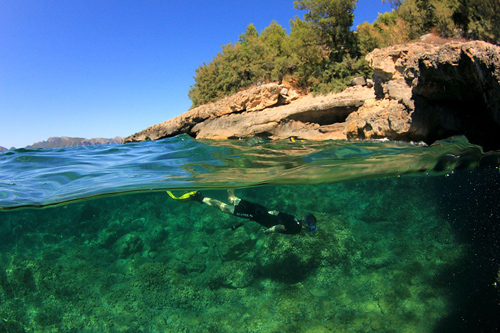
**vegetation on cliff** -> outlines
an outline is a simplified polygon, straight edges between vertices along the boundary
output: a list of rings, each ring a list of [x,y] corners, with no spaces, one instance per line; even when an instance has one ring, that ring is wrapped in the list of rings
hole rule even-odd
[[[360,49],[362,54],[368,53],[374,49],[411,41],[426,33],[432,32],[444,37],[458,37],[481,40],[496,44],[500,43],[500,27],[496,22],[500,22],[500,3],[496,0],[383,0],[391,3],[393,7],[393,12],[380,14],[374,24],[363,23],[357,27],[357,35]]]
[[[382,0],[392,3],[393,12],[380,14],[374,24],[362,23],[356,31],[351,30],[357,0],[297,0],[293,3],[296,9],[306,11],[303,18],[296,17],[290,22],[291,30],[289,35],[277,22],[273,22],[260,33],[253,24],[248,25],[246,32],[240,35],[238,42],[224,45],[219,53],[207,64],[203,63],[196,71],[195,82],[188,93],[194,107],[232,94],[245,87],[262,82],[279,82],[286,81],[305,92],[324,93],[342,90],[349,82],[353,76],[368,75],[370,71],[363,56],[377,47],[383,47],[409,41],[429,32],[435,32],[445,37],[464,37],[484,40],[496,43],[500,40],[500,27],[493,23],[499,21],[500,6],[497,0]]]

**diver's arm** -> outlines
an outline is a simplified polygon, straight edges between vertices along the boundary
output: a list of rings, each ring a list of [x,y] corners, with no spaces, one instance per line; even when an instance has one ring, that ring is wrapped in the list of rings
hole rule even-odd
[[[285,226],[280,224],[279,224],[265,230],[264,229],[264,233],[268,234],[271,233],[284,233],[286,230]]]

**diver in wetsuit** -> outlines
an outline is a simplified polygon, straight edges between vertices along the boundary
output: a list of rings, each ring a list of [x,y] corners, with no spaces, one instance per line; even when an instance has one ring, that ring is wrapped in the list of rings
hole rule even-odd
[[[274,210],[269,212],[263,205],[250,202],[236,197],[233,190],[228,190],[228,195],[229,205],[218,200],[206,197],[199,191],[189,193],[186,198],[218,208],[223,212],[234,215],[241,218],[252,220],[267,228],[263,233],[270,233],[299,234],[304,227],[311,232],[316,231],[316,217],[312,214],[307,214],[301,219],[297,219],[295,216]],[[231,228],[234,230],[243,225],[243,222]],[[168,193],[173,198],[178,199],[169,192]]]

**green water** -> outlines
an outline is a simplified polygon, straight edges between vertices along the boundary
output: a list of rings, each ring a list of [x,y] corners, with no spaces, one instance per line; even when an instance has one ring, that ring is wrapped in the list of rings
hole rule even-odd
[[[471,328],[481,325],[495,327],[493,311],[498,311],[498,289],[494,285],[498,277],[498,225],[498,206],[489,206],[493,201],[487,196],[498,195],[499,176],[492,170],[493,183],[481,184],[481,195],[473,193],[478,184],[469,184],[475,175],[466,172],[449,177],[397,177],[328,185],[263,187],[237,190],[238,196],[292,213],[313,212],[318,218],[318,231],[313,235],[265,235],[258,224],[250,222],[233,232],[234,217],[195,202],[178,203],[163,193],[126,195],[42,210],[26,210],[3,213],[1,229],[0,314],[2,331],[78,331],[285,332],[361,332],[370,331],[393,332],[427,332]],[[224,199],[224,191],[205,191],[205,195]],[[452,188],[462,186],[469,191],[464,198]],[[472,219],[480,210],[484,212],[478,221]],[[477,243],[476,237],[492,237]],[[459,206],[470,214],[454,211]]]
[[[498,202],[500,191],[500,174],[497,167],[483,167],[429,175],[425,172],[377,177],[378,170],[368,179],[320,183],[320,174],[308,184],[274,184],[237,187],[236,196],[297,216],[310,211],[318,218],[318,230],[313,234],[306,232],[298,235],[264,234],[262,226],[250,221],[234,232],[230,227],[240,222],[236,217],[193,201],[181,202],[173,200],[163,191],[116,195],[64,204],[49,208],[0,211],[0,332],[372,332],[491,332],[499,328],[500,272],[499,260],[500,240],[500,208]],[[203,188],[203,195],[227,201],[226,190]],[[326,150],[316,150],[313,156],[326,155]]]

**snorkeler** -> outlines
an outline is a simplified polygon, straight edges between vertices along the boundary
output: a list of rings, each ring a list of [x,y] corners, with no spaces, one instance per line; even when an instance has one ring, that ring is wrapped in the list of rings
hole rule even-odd
[[[214,207],[219,208],[222,212],[234,215],[241,218],[252,220],[267,228],[264,233],[299,234],[304,227],[310,232],[316,231],[316,217],[312,214],[306,214],[302,219],[298,219],[292,215],[281,212],[275,210],[269,211],[262,205],[243,200],[235,196],[234,190],[228,190],[228,198],[229,204],[227,204],[215,199],[204,197],[200,191],[195,191],[187,193],[180,197],[176,197],[169,191],[166,192],[173,198],[179,200],[193,200]],[[232,227],[233,231],[245,224],[241,223]]]

